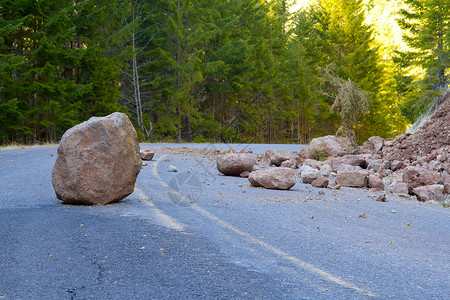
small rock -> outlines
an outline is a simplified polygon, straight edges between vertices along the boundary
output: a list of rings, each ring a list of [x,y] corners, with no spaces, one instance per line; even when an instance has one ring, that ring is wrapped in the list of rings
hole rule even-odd
[[[320,191],[317,193],[321,196],[325,194],[325,192],[324,191]]]
[[[142,162],[142,166],[147,166],[148,163],[144,161]]]
[[[170,158],[166,158],[165,160],[164,158],[164,162],[170,162]]]
[[[363,213],[359,215],[359,218],[367,218],[367,215],[364,213]]]
[[[148,161],[152,160],[152,159],[154,156],[155,152],[149,149],[140,149],[140,155],[142,160],[146,160]]]
[[[241,173],[240,172],[240,177],[244,178],[248,178],[250,173],[249,171],[245,171]]]
[[[171,165],[168,167],[168,171],[171,172],[178,172],[177,168],[175,166]]]
[[[328,187],[329,181],[327,178],[323,177],[319,177],[311,183],[314,186],[318,188],[324,188]]]
[[[380,194],[382,195],[378,195],[376,199],[376,201],[381,202],[386,202],[386,195],[384,194]]]
[[[309,216],[309,219],[314,219],[314,215],[310,215],[312,216]]]
[[[396,211],[395,210],[391,210],[391,213],[396,213]]]

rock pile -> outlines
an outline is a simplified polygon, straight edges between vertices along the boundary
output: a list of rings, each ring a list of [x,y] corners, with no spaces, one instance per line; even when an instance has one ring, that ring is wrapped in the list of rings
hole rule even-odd
[[[443,201],[450,192],[450,101],[446,101],[434,114],[428,122],[416,134],[403,134],[394,139],[385,139],[375,136],[366,141],[358,154],[348,155],[335,155],[322,162],[310,158],[330,155],[327,153],[344,153],[338,149],[330,151],[329,147],[342,147],[336,142],[328,142],[327,146],[322,142],[323,138],[319,138],[319,141],[312,140],[309,146],[303,148],[300,154],[304,160],[304,164],[300,169],[300,178],[306,183],[312,183],[310,168],[329,178],[330,185],[335,184],[342,186],[367,188],[394,193],[403,196],[412,195],[423,201]],[[327,165],[331,172],[327,174],[321,170]],[[332,141],[333,137],[327,136],[326,141]],[[311,167],[305,169],[305,165]],[[324,154],[324,149],[328,150]],[[332,178],[336,178],[334,183]]]

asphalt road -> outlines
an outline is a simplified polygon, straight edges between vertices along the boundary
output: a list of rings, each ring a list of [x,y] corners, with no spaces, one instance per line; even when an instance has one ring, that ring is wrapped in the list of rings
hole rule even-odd
[[[447,299],[450,294],[449,275],[449,209],[390,196],[387,203],[376,202],[371,191],[348,189],[334,190],[326,189],[324,195],[319,195],[319,189],[299,183],[289,191],[275,191],[249,187],[247,179],[220,176],[214,162],[206,157],[157,153],[139,175],[134,193],[121,202],[103,207],[63,205],[56,199],[51,183],[51,169],[56,158],[56,147],[0,151],[0,299],[226,299]],[[261,153],[270,148],[298,150],[298,146],[250,145],[254,152]],[[167,172],[169,164],[178,167],[178,173]]]

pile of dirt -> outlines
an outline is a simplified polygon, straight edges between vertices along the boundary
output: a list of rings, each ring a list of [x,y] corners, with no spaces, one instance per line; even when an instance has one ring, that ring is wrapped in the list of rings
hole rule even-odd
[[[397,160],[405,162],[407,164],[423,163],[424,162],[428,163],[435,160],[439,157],[439,161],[443,163],[450,163],[450,93],[447,93],[447,99],[434,113],[428,121],[424,124],[420,130],[413,134],[403,134],[399,136],[392,141],[385,141],[385,146],[383,149],[384,159],[391,161]]]

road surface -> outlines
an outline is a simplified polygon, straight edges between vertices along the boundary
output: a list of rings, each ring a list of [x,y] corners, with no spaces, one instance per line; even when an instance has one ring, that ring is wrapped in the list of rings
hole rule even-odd
[[[297,299],[447,299],[450,294],[449,279],[449,209],[390,196],[386,203],[375,202],[373,191],[351,189],[320,190],[298,182],[290,191],[276,191],[250,187],[247,179],[221,176],[216,169],[214,160],[198,155],[176,155],[159,151],[139,175],[134,193],[121,202],[103,207],[63,205],[55,197],[51,182],[51,172],[56,156],[56,147],[37,148],[0,151],[0,299]],[[298,151],[298,146],[280,145],[251,145],[253,152],[262,153],[268,148]],[[178,173],[168,172],[168,165],[177,166]],[[211,146],[207,148],[227,149],[228,145]],[[186,145],[201,148],[205,146]]]

